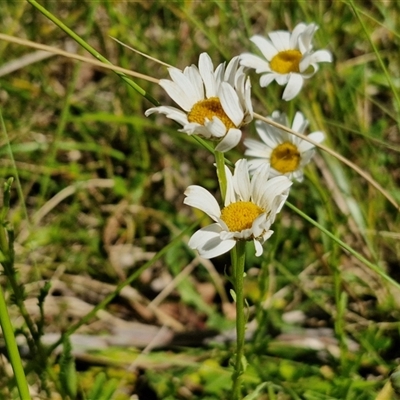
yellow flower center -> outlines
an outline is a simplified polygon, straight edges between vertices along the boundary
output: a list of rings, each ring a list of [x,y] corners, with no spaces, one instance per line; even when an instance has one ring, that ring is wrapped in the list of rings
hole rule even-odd
[[[204,125],[206,118],[211,121],[214,116],[221,120],[224,124],[228,131],[231,128],[237,128],[227,115],[223,109],[220,101],[218,97],[212,97],[207,99],[197,102],[192,108],[187,117],[189,122],[194,122],[199,124]]]
[[[298,50],[285,50],[287,51],[282,51],[275,55],[270,62],[270,68],[274,71],[281,74],[287,74],[291,72],[300,72],[299,68],[299,64],[302,58],[302,53]]]
[[[221,214],[221,219],[225,222],[228,227],[230,232],[238,232],[242,231],[246,229],[250,229],[255,219],[265,211],[255,204],[251,202],[247,202],[239,201],[240,202],[233,203],[222,209]]]
[[[289,142],[285,142],[280,144],[272,151],[270,161],[272,167],[279,172],[283,174],[294,171],[298,168],[301,158],[300,152],[298,150],[297,146]]]

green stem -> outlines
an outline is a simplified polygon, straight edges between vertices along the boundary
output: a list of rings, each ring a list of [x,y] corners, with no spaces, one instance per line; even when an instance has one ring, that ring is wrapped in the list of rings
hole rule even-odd
[[[222,200],[225,201],[226,192],[227,188],[227,181],[225,168],[225,164],[224,153],[217,151],[214,152],[215,156],[217,169],[217,173],[221,194]]]
[[[104,63],[111,65],[113,64],[104,57],[85,41],[78,35],[64,24],[64,23],[42,6],[34,0],[27,0],[29,3],[55,24],[72,38],[80,45],[97,59]],[[140,94],[156,106],[160,105],[157,100],[156,100],[150,95],[142,88],[124,74],[121,72],[113,71],[118,75],[129,85],[133,88]]]
[[[31,399],[25,375],[20,356],[16,342],[12,325],[9,316],[3,292],[3,291],[0,285],[0,323],[2,330],[7,350],[11,364],[13,369],[16,382],[19,393],[22,400],[26,400]]]
[[[238,400],[242,398],[241,391],[241,379],[245,369],[246,362],[244,353],[245,331],[245,323],[246,325],[244,310],[244,294],[243,287],[244,279],[245,251],[246,241],[237,241],[236,246],[232,249],[231,254],[233,274],[233,280],[235,292],[236,312],[236,357],[234,365],[234,371],[232,377],[233,383],[232,390],[233,400]]]

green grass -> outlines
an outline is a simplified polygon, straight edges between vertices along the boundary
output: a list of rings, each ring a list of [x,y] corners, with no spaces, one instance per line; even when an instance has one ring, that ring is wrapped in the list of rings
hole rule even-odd
[[[202,215],[183,205],[183,192],[189,184],[201,184],[216,194],[218,188],[212,155],[163,116],[143,116],[151,104],[110,71],[55,56],[0,77],[0,103],[6,129],[0,136],[0,177],[19,176],[20,188],[14,182],[9,217],[15,232],[16,267],[31,306],[37,304],[38,291],[48,279],[53,285],[45,306],[44,332],[66,331],[83,316],[71,298],[95,306],[108,294],[77,285],[79,276],[116,288]],[[255,112],[266,116],[276,109],[292,114],[300,109],[310,121],[309,131],[324,130],[325,144],[366,171],[400,204],[399,125],[400,58],[398,25],[400,10],[398,2],[354,2],[355,14],[350,2],[332,1],[248,2],[244,1],[46,2],[41,4],[116,65],[158,78],[167,78],[167,69],[115,43],[110,36],[180,69],[197,61],[200,53],[207,50],[216,65],[245,51],[255,51],[248,37],[294,26],[300,21],[317,23],[320,27],[315,36],[315,48],[327,48],[335,55],[333,64],[322,64],[319,72],[306,85],[299,96],[289,103],[281,101],[282,88],[275,84],[260,89],[256,74],[251,74]],[[400,358],[398,347],[400,307],[399,289],[286,206],[273,226],[275,232],[259,259],[248,253],[245,288],[253,337],[245,346],[249,366],[244,377],[244,393],[258,399],[375,400]],[[128,345],[87,350],[76,356],[78,399],[89,399],[103,383],[102,370],[108,381],[101,398],[126,399],[136,393],[142,399],[229,399],[233,343],[212,341],[192,347],[178,340],[174,344],[144,352]],[[131,302],[121,293],[104,309],[120,323],[136,321],[146,325],[169,326],[172,331],[182,330],[192,341],[200,331],[221,330],[227,333],[234,325],[228,278],[230,260],[228,255],[189,267],[195,255],[186,245],[190,231],[130,284],[139,296]],[[355,172],[320,150],[316,161],[307,168],[305,181],[292,187],[289,201],[393,279],[400,283],[400,214],[382,195]],[[81,55],[89,55],[73,44],[66,34],[26,3],[10,1],[0,3],[0,25],[5,33],[60,48],[72,45]],[[54,354],[49,360],[47,392],[25,358],[28,383],[45,399],[69,396],[59,377],[61,359]],[[4,357],[0,363],[0,399],[18,398]],[[106,335],[114,325],[101,314],[80,328],[84,334]],[[0,41],[1,65],[35,50]],[[160,87],[144,80],[135,81],[162,104],[173,104]],[[178,275],[182,278],[156,307],[144,308]],[[15,328],[23,324],[8,294],[11,318]],[[241,144],[227,156],[233,162],[242,157],[244,148]],[[245,128],[245,137],[256,136],[253,124]],[[299,322],[288,319],[293,311],[302,312]],[[11,292],[6,280],[0,278],[6,293]],[[58,311],[50,307],[50,300],[58,301]],[[310,347],[310,340],[318,340],[319,348]],[[30,307],[34,320],[40,316]]]

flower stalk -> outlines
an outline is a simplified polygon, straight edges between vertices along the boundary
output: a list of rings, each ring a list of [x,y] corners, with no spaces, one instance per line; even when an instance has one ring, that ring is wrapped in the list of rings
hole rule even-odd
[[[217,171],[217,178],[218,176],[219,185],[221,193],[221,197],[223,202],[225,201],[226,192],[227,188],[227,181],[225,167],[224,153],[217,151],[215,151],[215,155]]]
[[[242,398],[241,391],[241,386],[242,376],[245,370],[246,362],[244,351],[245,333],[245,328],[246,320],[244,312],[244,274],[246,241],[239,240],[236,245],[231,251],[232,269],[233,281],[235,292],[236,314],[236,354],[234,364],[234,371],[232,375],[232,395],[234,400],[238,400]]]

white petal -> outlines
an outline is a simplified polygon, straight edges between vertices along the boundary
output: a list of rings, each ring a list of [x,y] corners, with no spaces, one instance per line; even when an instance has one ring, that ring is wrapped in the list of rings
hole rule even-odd
[[[257,120],[255,124],[256,126],[256,130],[260,138],[269,148],[274,149],[282,140],[282,134],[281,130],[274,127],[268,124],[263,121]],[[275,120],[274,118],[271,119]]]
[[[304,55],[299,64],[299,70],[301,74],[305,77],[306,75],[314,74],[315,72],[316,71],[311,71],[310,73],[311,58],[311,54],[307,54],[309,55]],[[307,70],[307,74],[306,73]]]
[[[263,252],[263,248],[261,243],[256,239],[253,239],[253,241],[255,248],[255,254],[257,257],[261,256]]]
[[[269,159],[271,154],[271,148],[259,141],[251,139],[244,139],[244,144],[247,148],[245,151],[245,156],[250,157]]]
[[[296,112],[295,116],[293,120],[291,129],[296,132],[304,133],[304,129],[302,132],[301,129],[303,126],[305,121],[308,123],[305,118],[303,114],[300,112]]]
[[[285,126],[289,126],[288,121],[288,119],[286,113],[275,110],[271,115],[271,119],[276,122],[280,124]],[[282,132],[282,130],[275,128],[276,129],[280,132]]]
[[[307,27],[304,31],[299,37],[298,39],[299,47],[300,50],[303,54],[312,49],[312,45],[311,43],[314,35],[318,27],[316,24],[312,23],[307,26]]]
[[[250,68],[255,69],[256,73],[259,73],[270,72],[270,70],[269,63],[260,57],[253,54],[247,53],[245,53],[240,55],[240,64],[243,66]]]
[[[230,150],[236,146],[240,141],[242,134],[241,130],[232,128],[230,129],[229,129],[224,138],[218,144],[215,148],[216,151],[225,152],[229,151]]]
[[[274,72],[270,73],[268,73],[261,76],[259,82],[261,87],[267,87],[271,82],[275,80],[277,76],[280,76]]]
[[[235,84],[235,77],[239,66],[240,58],[239,56],[234,56],[228,64],[226,70],[224,74],[224,81],[229,83],[232,86],[236,85]]]
[[[244,114],[240,104],[238,96],[232,86],[225,82],[222,82],[220,88],[219,92],[219,96],[221,103],[223,109],[227,115],[236,127],[240,126],[243,120]]]
[[[204,83],[206,92],[206,97],[208,98],[216,96],[217,86],[216,88],[216,83],[214,75],[214,68],[210,56],[206,53],[201,53],[199,59],[199,71]]]
[[[192,84],[194,93],[193,94],[194,98],[192,99],[196,102],[197,102],[204,99],[204,87],[202,79],[197,67],[195,65],[185,68],[184,73]]]
[[[251,186],[248,168],[247,159],[239,159],[235,164],[235,168],[233,178],[233,184],[235,192],[238,194],[238,199],[241,201],[249,201],[251,196]]]
[[[215,221],[217,221],[221,214],[220,208],[216,199],[212,196],[210,192],[204,188],[200,186],[194,185],[190,185],[184,193],[187,196],[184,200],[184,204],[197,208],[204,212],[209,216]]]
[[[288,50],[290,50],[290,33],[287,31],[276,31],[269,33],[269,36],[271,40],[272,44],[278,51],[278,52]]]
[[[261,159],[255,159],[249,160],[248,165],[249,163],[249,170],[250,172],[254,172],[259,168],[264,165],[268,165],[269,167],[269,160],[260,158]]]
[[[303,23],[300,23],[296,25],[291,34],[290,43],[290,48],[293,49],[297,49],[299,48],[298,43],[298,39],[300,35],[304,32],[307,26],[307,25]]]
[[[218,65],[214,72],[214,77],[217,84],[223,81],[224,81],[225,67],[225,62]]]
[[[313,148],[311,149],[306,151],[301,154],[301,161],[298,170],[304,168],[304,166],[308,164],[315,153],[315,149]]]
[[[264,185],[263,192],[260,201],[260,206],[263,208],[271,211],[271,213],[275,213],[279,212],[283,204],[276,204],[276,197],[280,196],[286,192],[290,187],[293,183],[285,176],[279,176],[274,178],[269,179]],[[278,207],[279,211],[276,210]]]
[[[239,102],[244,114],[241,124],[246,124],[250,123],[253,118],[253,110],[251,96],[251,87],[250,78],[243,74],[238,72],[236,78],[235,86],[237,97],[238,95]],[[240,67],[241,70],[244,67]]]
[[[188,78],[179,71],[181,82],[178,84],[175,82],[168,80],[162,78],[159,82],[160,86],[165,90],[171,99],[175,101],[182,109],[186,111],[190,111],[192,107],[195,103],[195,98],[193,88]],[[183,83],[187,85],[187,90],[182,87]]]
[[[184,72],[182,72],[176,68],[169,68],[168,71],[171,78],[174,83],[179,86],[180,90],[182,90],[191,101],[193,104],[203,98],[203,96],[199,97],[198,92],[199,88],[195,87],[198,83],[198,79],[195,75],[199,75],[197,67],[192,66],[190,67],[186,67]],[[161,85],[161,81],[166,81],[161,79],[160,83]],[[190,79],[192,76],[194,80]]]
[[[303,77],[299,74],[295,73],[291,73],[290,76],[289,80],[283,94],[282,98],[287,101],[291,100],[295,97],[297,96],[301,89],[303,84]]]
[[[260,240],[261,245],[262,244],[271,237],[274,232],[275,231],[269,230],[265,232]]]
[[[259,168],[255,170],[251,182],[251,190],[253,202],[258,205],[262,206],[265,189],[264,189],[269,177],[270,168],[269,164],[264,162]]]
[[[259,48],[259,49],[265,58],[269,61],[280,51],[276,48],[271,41],[262,36],[258,35],[254,35],[254,36],[249,39]]]
[[[253,118],[253,109],[251,97],[251,84],[250,79],[248,76],[246,79],[243,96],[244,97],[244,101],[245,111],[247,114],[245,123],[249,123]],[[248,121],[249,117],[251,119]]]
[[[157,107],[154,107],[149,109],[145,112],[145,116],[147,117],[152,114],[154,113],[158,113],[166,115],[168,119],[169,118],[175,121],[184,126],[184,125],[188,123],[187,116],[187,114],[180,110],[174,107],[168,106],[161,106]]]
[[[292,178],[290,179],[295,180],[297,180],[295,181],[302,182],[303,180],[303,176],[304,178],[303,170],[301,169],[299,169],[295,171],[292,174]]]
[[[216,138],[219,139],[223,137],[224,137],[227,132],[227,129],[223,122],[218,118],[214,116],[212,120],[213,121],[206,120],[204,124],[206,128],[210,133],[210,137]]]
[[[312,133],[307,136],[309,138],[315,142],[319,143],[323,142],[323,141],[325,137],[324,133],[320,131],[317,131]],[[309,142],[302,140],[302,141],[299,147],[299,150],[301,153],[309,150],[315,147],[314,146],[314,145]]]
[[[266,240],[267,240],[271,237],[274,232],[275,231],[269,230],[265,232],[264,233],[262,237],[263,238],[259,238],[260,243],[263,244],[264,244]]]
[[[257,238],[258,237],[262,235],[265,230],[265,229],[269,229],[270,225],[270,223],[267,217],[266,213],[264,213],[260,215],[254,220],[251,228],[252,236]]]
[[[310,55],[310,61],[311,63],[328,62],[332,62],[333,60],[333,58],[331,52],[327,50],[318,50]]]
[[[282,86],[287,84],[291,75],[292,74],[280,74],[276,73],[275,78],[275,79],[279,86],[280,85]]]
[[[236,240],[232,239],[228,240],[224,240],[218,239],[220,240],[219,244],[216,239],[214,240],[210,240],[208,244],[202,248],[197,249],[199,253],[203,258],[210,259],[216,257],[217,257],[230,251],[236,244]]]
[[[227,188],[225,196],[225,201],[224,203],[225,207],[232,203],[236,202],[236,196],[233,185],[233,178],[231,170],[225,165],[225,171],[227,186]]]
[[[197,123],[186,123],[183,128],[178,130],[178,131],[183,132],[189,135],[193,135],[195,134],[205,138],[208,139],[211,137],[211,133],[208,128],[204,126]]]
[[[188,243],[189,247],[196,249],[202,257],[207,258],[213,258],[225,253],[231,250],[235,246],[236,242],[234,239],[228,240],[222,240],[220,236],[220,226],[217,224],[212,224],[194,233]]]

